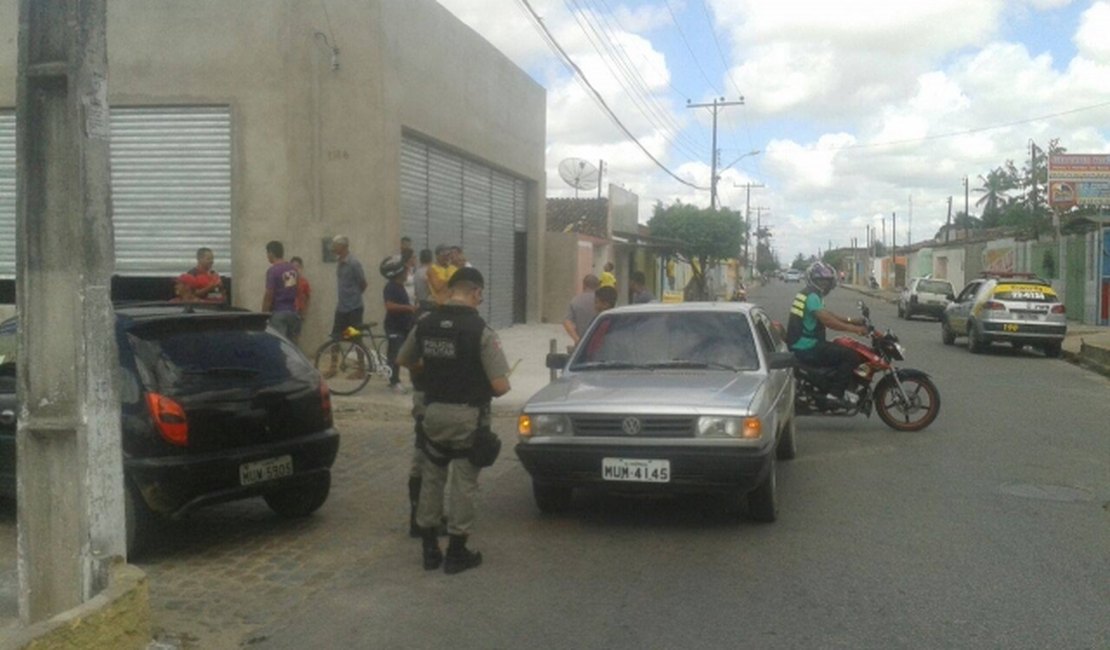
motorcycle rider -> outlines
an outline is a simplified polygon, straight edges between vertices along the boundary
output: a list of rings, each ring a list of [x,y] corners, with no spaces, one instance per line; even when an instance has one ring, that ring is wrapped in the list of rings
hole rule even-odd
[[[857,353],[844,347],[826,342],[826,328],[866,336],[869,330],[861,323],[835,314],[825,306],[823,300],[837,284],[837,273],[830,265],[817,260],[806,271],[806,287],[795,296],[788,321],[786,340],[790,349],[803,365],[834,368],[835,372],[826,398],[835,403],[850,405],[858,401],[858,396],[848,390],[851,374],[858,361]]]

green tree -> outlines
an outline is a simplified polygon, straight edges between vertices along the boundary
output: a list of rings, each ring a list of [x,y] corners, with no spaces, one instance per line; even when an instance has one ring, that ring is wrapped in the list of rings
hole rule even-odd
[[[995,225],[1003,210],[1011,202],[1007,193],[1018,187],[1020,183],[1016,169],[1012,161],[1007,161],[1004,165],[996,168],[988,173],[986,177],[979,175],[979,179],[983,183],[981,187],[972,190],[983,195],[975,203],[976,207],[982,208],[982,220],[988,225]]]
[[[671,241],[671,250],[680,260],[690,264],[693,271],[693,278],[687,294],[694,300],[709,300],[705,274],[725,260],[736,258],[744,240],[745,228],[738,212],[726,209],[700,208],[677,201],[668,207],[658,201],[648,225],[653,236]]]
[[[799,253],[792,263],[791,268],[795,270],[804,271],[814,262],[817,261],[816,256],[805,257],[803,254]]]

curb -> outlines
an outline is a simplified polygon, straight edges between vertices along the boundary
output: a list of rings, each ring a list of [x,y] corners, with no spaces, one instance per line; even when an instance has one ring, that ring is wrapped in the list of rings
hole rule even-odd
[[[110,570],[109,584],[101,593],[88,601],[50,619],[18,629],[0,644],[2,650],[41,650],[78,648],[126,650],[146,648],[151,638],[151,616],[149,604],[149,590],[145,572],[120,560]]]

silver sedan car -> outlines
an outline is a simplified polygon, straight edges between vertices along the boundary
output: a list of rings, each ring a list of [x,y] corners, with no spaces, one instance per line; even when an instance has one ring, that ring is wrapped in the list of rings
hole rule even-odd
[[[566,510],[577,487],[591,487],[623,492],[722,493],[728,497],[730,515],[746,512],[755,521],[773,522],[777,516],[776,461],[795,457],[793,359],[763,308],[749,303],[652,304],[611,309],[597,317],[572,355],[549,354],[548,367],[562,368],[562,375],[527,401],[519,417],[517,454],[532,477],[534,497],[541,512]]]

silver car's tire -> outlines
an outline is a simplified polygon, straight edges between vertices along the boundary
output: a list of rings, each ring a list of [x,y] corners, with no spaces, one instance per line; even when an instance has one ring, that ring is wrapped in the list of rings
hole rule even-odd
[[[779,460],[790,460],[796,458],[796,417],[792,417],[785,427],[780,435],[776,448],[776,455]]]
[[[753,521],[764,523],[773,523],[777,518],[777,496],[776,473],[776,460],[772,456],[768,474],[756,489],[750,492],[747,497],[749,516]]]
[[[1050,358],[1059,358],[1062,354],[1062,343],[1060,342],[1045,343],[1042,348],[1046,356]]]
[[[538,509],[545,514],[554,514],[564,512],[570,508],[573,497],[573,488],[545,483],[533,480],[533,494]]]

